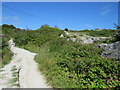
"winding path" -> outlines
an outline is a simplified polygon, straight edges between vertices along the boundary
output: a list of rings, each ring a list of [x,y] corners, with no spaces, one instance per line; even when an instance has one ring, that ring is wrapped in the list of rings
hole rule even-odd
[[[49,88],[51,87],[47,85],[43,76],[39,70],[38,71],[38,66],[36,62],[35,63],[34,58],[36,54],[37,53],[32,53],[29,51],[16,47],[15,48],[15,44],[12,39],[9,41],[9,45],[12,53],[14,53],[14,55],[10,63],[4,67],[4,69],[11,68],[14,66],[12,65],[16,66],[19,73],[19,82],[20,88]],[[6,73],[10,73],[10,69],[9,71]]]

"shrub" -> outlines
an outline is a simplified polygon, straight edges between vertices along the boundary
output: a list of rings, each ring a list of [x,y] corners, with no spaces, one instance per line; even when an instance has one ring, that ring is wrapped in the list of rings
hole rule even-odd
[[[66,39],[58,37],[65,32],[64,31],[54,28],[50,27],[46,27],[44,28],[40,28],[39,30],[33,31],[21,31],[18,33],[14,33],[14,41],[16,44],[16,45],[27,49],[34,52],[36,51],[38,54],[35,59],[39,66],[39,68],[47,78],[47,80],[52,87],[59,88],[103,88],[114,87],[120,85],[118,79],[118,71],[117,73],[118,65],[115,59],[108,59],[103,58],[100,56],[103,50],[96,45],[97,44],[81,45],[76,42],[68,41]],[[102,31],[89,31],[89,34],[97,36],[107,36],[107,32],[109,36],[110,35],[114,33],[112,32],[104,30]]]
[[[118,31],[115,35],[115,37],[116,41],[120,41],[120,30],[118,30]]]
[[[66,31],[68,31],[68,28],[63,29]]]

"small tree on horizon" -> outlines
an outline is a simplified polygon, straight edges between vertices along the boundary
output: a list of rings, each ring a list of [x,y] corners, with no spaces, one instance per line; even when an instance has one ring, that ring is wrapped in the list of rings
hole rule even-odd
[[[66,31],[68,31],[68,28],[63,29]]]
[[[120,26],[114,23],[116,29],[118,30],[115,36],[116,40],[119,41],[120,41]]]
[[[44,24],[46,25],[42,25],[41,28],[50,27],[48,24]]]
[[[114,23],[116,29],[120,29],[120,26]]]

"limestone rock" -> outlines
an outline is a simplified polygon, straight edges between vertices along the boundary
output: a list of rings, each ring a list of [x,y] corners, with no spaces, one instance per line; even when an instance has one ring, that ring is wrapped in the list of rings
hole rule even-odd
[[[101,56],[104,57],[111,58],[120,59],[120,41],[116,42],[111,44],[109,44],[105,47],[104,51]]]

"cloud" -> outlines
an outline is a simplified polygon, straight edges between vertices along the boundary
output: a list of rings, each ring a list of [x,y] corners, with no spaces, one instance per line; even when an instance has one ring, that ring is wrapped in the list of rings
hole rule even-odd
[[[84,27],[89,28],[93,28],[93,26],[88,24],[87,24],[85,25],[84,26]]]
[[[110,5],[106,5],[102,7],[103,10],[108,9],[112,6]]]
[[[110,14],[110,11],[112,10],[108,9],[101,12],[102,17],[103,16],[106,16],[109,12]]]
[[[18,16],[3,16],[2,19],[2,21],[7,22],[11,22],[15,24],[19,24],[21,22]]]
[[[105,16],[111,12],[111,6],[110,5],[106,5],[100,9],[103,11],[101,11],[101,15],[104,16]]]

